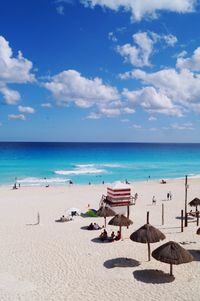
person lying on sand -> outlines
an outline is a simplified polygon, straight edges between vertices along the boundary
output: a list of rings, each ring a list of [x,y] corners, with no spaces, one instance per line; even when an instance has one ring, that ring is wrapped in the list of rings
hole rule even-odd
[[[59,222],[65,222],[70,221],[73,219],[70,217],[65,217],[64,215],[59,219],[54,221]]]
[[[102,228],[96,223],[93,224],[92,222],[87,228],[89,230],[98,230]]]
[[[98,230],[102,228],[96,223],[94,223],[94,230]]]

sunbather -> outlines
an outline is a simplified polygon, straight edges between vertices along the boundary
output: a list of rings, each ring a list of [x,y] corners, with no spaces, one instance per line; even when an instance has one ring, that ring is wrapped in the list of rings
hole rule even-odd
[[[107,232],[104,228],[104,231],[100,234],[99,239],[100,237],[101,241],[105,241],[108,237]]]
[[[121,239],[121,234],[119,230],[117,233],[117,237],[116,235],[115,239],[117,241]]]
[[[111,236],[110,235],[109,239],[111,242],[115,240],[115,235],[114,231],[112,231]]]
[[[66,222],[72,220],[72,218],[70,217],[65,217],[64,215],[59,219],[54,221],[59,222]]]
[[[98,230],[102,228],[96,223],[95,222],[93,228],[94,226],[94,230]]]
[[[94,226],[92,222],[88,227],[87,229],[90,230],[94,230]]]

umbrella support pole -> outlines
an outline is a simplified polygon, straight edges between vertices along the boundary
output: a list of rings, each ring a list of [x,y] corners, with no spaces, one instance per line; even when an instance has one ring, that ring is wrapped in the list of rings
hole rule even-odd
[[[106,227],[106,217],[104,217],[105,224],[104,222],[105,225],[105,229]]]
[[[170,264],[170,276],[173,276],[173,266],[174,265]]]
[[[147,242],[148,246],[148,261],[152,260],[151,259],[150,254],[150,244],[151,243]]]
[[[196,212],[197,220],[197,226],[199,226],[199,211]]]

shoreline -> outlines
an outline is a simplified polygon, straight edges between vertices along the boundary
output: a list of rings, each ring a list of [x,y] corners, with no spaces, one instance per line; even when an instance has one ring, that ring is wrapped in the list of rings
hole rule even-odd
[[[109,182],[104,182],[104,184],[101,182],[97,183],[93,182],[95,183],[90,182],[90,184],[88,183],[79,183],[73,182],[73,184],[70,184],[68,179],[66,182],[62,184],[58,182],[58,184],[53,184],[56,182],[52,182],[51,184],[51,180],[53,180],[53,178],[49,178],[51,179],[48,183],[48,178],[46,179],[47,183],[43,182],[41,183],[43,184],[30,184],[32,185],[25,184],[24,186],[23,182],[20,182],[20,180],[17,180],[17,186],[19,183],[21,187],[45,187],[46,183],[47,184],[52,187],[65,187],[73,185],[79,186],[96,185],[110,185],[116,182],[120,182],[124,183],[125,181],[126,180],[122,181],[120,180]],[[163,179],[168,182],[169,181],[184,180],[185,178],[185,176],[181,176],[183,177],[169,178],[164,178],[166,177],[160,178],[148,178],[145,180],[141,180],[137,179],[133,180],[128,180],[129,184],[138,183],[155,182],[159,182]],[[198,175],[187,175],[188,179],[200,179],[200,174],[196,174]],[[9,183],[5,184],[0,184],[0,188],[3,187],[13,186],[13,183]],[[43,178],[38,178],[38,180],[43,180]]]
[[[83,186],[107,186],[111,185],[116,182],[120,182],[125,183],[125,181],[121,181],[119,180],[111,182],[97,183],[91,183],[93,182],[87,183],[79,183],[73,182],[75,183],[71,184],[68,182],[62,184],[58,183],[59,184],[54,184],[50,182],[49,183],[47,178],[47,182],[45,185],[45,183],[32,185],[24,185],[19,181],[17,181],[17,185],[20,184],[20,188],[26,188],[24,187],[31,188],[35,188],[40,187],[47,188],[52,187],[57,187],[64,188],[62,187]],[[162,184],[161,181],[162,179],[166,181],[166,182],[181,181],[185,180],[185,176],[181,177],[173,178],[164,178],[164,177],[159,179],[155,178],[155,179],[152,178],[144,180],[131,180],[127,182],[131,185],[132,185],[136,183],[146,183],[150,182],[154,183],[158,183]],[[187,175],[188,181],[193,180],[200,180],[200,174],[196,175],[191,175],[193,176]],[[10,187],[12,190],[13,184],[14,183],[9,183],[11,184],[0,184],[0,189],[3,188]],[[46,186],[46,184],[49,186],[47,187]]]

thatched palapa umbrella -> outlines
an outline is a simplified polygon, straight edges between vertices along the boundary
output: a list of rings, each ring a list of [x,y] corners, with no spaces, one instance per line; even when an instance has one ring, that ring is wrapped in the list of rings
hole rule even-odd
[[[148,259],[150,262],[150,243],[155,243],[166,238],[164,234],[159,230],[154,227],[148,223],[144,225],[136,231],[134,232],[130,235],[130,239],[133,241],[141,243],[147,243],[148,247]]]
[[[106,226],[106,217],[116,216],[115,215],[117,214],[109,207],[105,206],[105,208],[103,205],[102,208],[101,206],[97,212],[97,216],[102,217],[104,217],[105,223],[105,228]]]
[[[180,264],[191,262],[193,259],[192,255],[186,250],[177,243],[173,241],[171,241],[162,245],[156,249],[152,252],[152,256],[157,260],[170,264],[170,276],[173,276],[172,271],[172,265],[175,264],[177,265]]]
[[[189,205],[193,207],[196,207],[196,211],[198,211],[197,208],[200,204],[200,199],[198,198],[194,198],[193,200],[189,202]]]
[[[128,227],[130,225],[134,223],[128,218],[123,215],[115,215],[114,218],[113,218],[109,221],[109,225],[112,225],[119,226],[120,236],[121,234],[121,228],[124,226]]]

